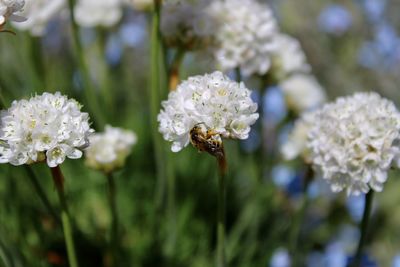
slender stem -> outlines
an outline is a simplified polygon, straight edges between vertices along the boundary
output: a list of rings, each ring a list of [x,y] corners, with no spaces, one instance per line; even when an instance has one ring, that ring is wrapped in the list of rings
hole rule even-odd
[[[179,83],[180,79],[179,75],[180,67],[185,55],[185,51],[181,49],[178,49],[176,52],[170,68],[169,71],[169,91],[174,91]]]
[[[240,67],[236,67],[238,68],[235,68],[235,75],[236,81],[240,83],[242,80]]]
[[[61,209],[61,217],[64,233],[65,242],[67,250],[68,257],[69,263],[71,267],[78,267],[78,264],[74,246],[74,242],[71,224],[67,203],[64,192],[64,177],[59,166],[52,168],[50,168],[53,179],[58,195],[60,203]]]
[[[119,258],[118,254],[119,252],[119,230],[118,226],[119,222],[116,201],[116,187],[115,180],[112,174],[110,172],[108,175],[107,173],[108,190],[108,194],[110,209],[112,217],[111,236],[111,244],[112,258],[113,266],[118,266],[117,262]]]
[[[226,265],[225,237],[225,229],[226,207],[226,163],[225,154],[221,157],[217,157],[219,170],[218,189],[218,211],[217,234],[217,267],[225,267]]]
[[[92,110],[91,114],[97,124],[98,124],[99,128],[103,128],[104,124],[104,120],[102,116],[102,111],[97,100],[97,95],[91,81],[90,76],[87,65],[84,58],[83,48],[79,36],[79,28],[76,22],[74,12],[75,0],[68,0],[69,12],[71,24],[72,32],[72,37],[74,45],[75,54],[77,61],[78,67],[82,76],[83,86],[84,86],[83,91],[85,95],[86,100],[89,104]]]
[[[28,177],[34,188],[39,197],[43,204],[54,219],[57,223],[61,223],[61,221],[59,217],[53,208],[47,196],[44,191],[31,167],[25,165],[25,169],[28,175]]]
[[[365,195],[365,205],[362,220],[360,226],[361,235],[359,241],[356,253],[355,254],[353,262],[351,265],[353,267],[361,267],[361,258],[366,239],[369,221],[372,207],[373,197],[374,192],[375,191],[371,190]]]
[[[159,31],[160,17],[160,0],[154,0],[154,7],[152,19],[151,40],[151,88],[150,92],[151,122],[153,142],[155,153],[155,157],[157,168],[157,177],[155,199],[157,210],[159,210],[162,203],[165,192],[166,177],[165,173],[164,154],[162,143],[157,130],[157,117],[160,107],[160,73],[159,69],[160,55],[160,42],[161,40]]]
[[[303,181],[303,196],[301,204],[299,209],[295,215],[295,217],[293,221],[291,230],[289,236],[289,249],[292,256],[294,266],[298,266],[298,246],[300,231],[304,218],[309,202],[309,200],[307,192],[308,186],[310,182],[313,178],[314,174],[313,170],[311,166],[307,166]]]

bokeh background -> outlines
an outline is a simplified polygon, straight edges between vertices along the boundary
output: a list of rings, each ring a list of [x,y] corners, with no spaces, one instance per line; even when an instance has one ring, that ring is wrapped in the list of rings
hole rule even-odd
[[[26,32],[15,29],[16,35],[0,33],[0,96],[5,109],[15,99],[27,98],[37,93],[59,91],[80,101],[92,117],[102,117],[108,124],[133,130],[139,138],[124,169],[116,172],[118,210],[122,230],[121,249],[121,266],[160,267],[164,266],[201,267],[214,265],[217,182],[214,158],[198,153],[192,146],[176,154],[168,152],[168,164],[173,166],[174,178],[160,183],[156,178],[156,165],[152,140],[150,105],[150,12],[126,8],[122,20],[111,28],[80,28],[80,36],[91,76],[98,95],[97,99],[87,99],[72,48],[71,31],[67,16],[61,16],[52,20],[47,26],[46,34],[41,37],[32,37]],[[287,108],[280,88],[257,88],[257,83],[250,79],[245,83],[256,92],[254,97],[262,108],[264,114],[255,127],[249,139],[243,142],[229,141],[225,144],[228,156],[229,174],[227,205],[227,253],[230,266],[251,267],[265,266],[278,267],[290,266],[289,246],[291,229],[296,222],[298,210],[304,198],[302,187],[302,178],[306,168],[301,161],[285,162],[278,152],[293,121],[287,120]],[[299,40],[316,77],[325,90],[330,100],[357,91],[374,90],[400,105],[400,1],[394,0],[276,0],[266,1],[273,8],[281,29]],[[48,169],[40,164],[33,166],[34,175],[25,168],[1,164],[0,169],[0,266],[9,267],[44,266],[68,266],[61,227],[33,190],[31,175],[36,176],[53,206],[57,210],[56,193]],[[344,267],[356,248],[359,236],[358,224],[361,218],[364,205],[364,196],[347,198],[345,194],[333,194],[323,180],[317,179],[310,184],[306,193],[309,203],[300,226],[300,243],[296,249],[301,258],[302,266],[315,267]],[[62,166],[66,179],[66,189],[75,228],[76,245],[81,266],[107,266],[109,232],[111,220],[107,199],[107,184],[105,176],[86,167],[83,160],[67,160]],[[399,172],[392,171],[383,193],[376,194],[366,252],[363,256],[364,266],[400,266],[400,189]],[[181,69],[181,78],[213,71],[215,67],[210,59],[195,53],[187,54]],[[93,111],[90,101],[97,101],[101,109]],[[270,133],[262,136],[260,128],[271,129]],[[95,129],[101,131],[100,125],[92,124]],[[162,142],[167,150],[169,144]]]

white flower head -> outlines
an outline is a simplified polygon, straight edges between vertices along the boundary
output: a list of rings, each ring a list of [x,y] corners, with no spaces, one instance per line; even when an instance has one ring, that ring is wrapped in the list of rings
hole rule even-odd
[[[28,19],[24,22],[18,23],[13,23],[14,27],[23,30],[29,30],[33,36],[40,36],[45,33],[45,29],[49,21],[56,16],[61,14],[61,12],[66,5],[66,0],[27,0],[24,9],[20,12],[16,13],[19,15]]]
[[[9,109],[2,112],[1,116],[0,135],[0,162],[16,165],[28,164],[41,161],[46,160],[49,167],[54,167],[62,163],[66,157],[73,159],[81,158],[82,154],[81,150],[88,145],[88,137],[93,131],[90,127],[88,114],[80,111],[81,106],[76,100],[66,98],[58,92],[54,94],[46,93],[41,95],[35,96],[28,100],[14,101]]]
[[[387,172],[395,162],[399,166],[400,149],[399,145],[400,115],[392,101],[380,97],[377,93],[357,93],[352,96],[339,98],[333,103],[327,104],[315,114],[313,126],[310,131],[308,145],[310,149],[312,161],[316,168],[330,184],[333,192],[347,191],[348,195],[352,194],[357,195],[361,193],[366,193],[371,189],[379,192],[383,190],[383,185],[387,179]]]
[[[326,101],[326,96],[325,92],[321,86],[318,82],[313,76],[305,74],[296,74],[289,77],[280,83],[280,87],[284,94],[288,107],[298,113],[301,113],[308,110],[313,109],[318,107]]]
[[[107,125],[105,128],[105,132],[101,133],[95,133],[89,137],[90,146],[85,150],[86,164],[93,169],[100,170],[106,173],[109,173],[119,168],[123,167],[127,158],[131,152],[132,146],[137,142],[137,138],[134,132],[114,127]]]
[[[208,11],[217,23],[218,21],[218,26],[215,31],[214,42],[215,40],[214,52],[213,52],[219,66],[224,71],[231,70],[239,67],[244,75],[247,76],[254,74],[265,75],[270,68],[271,64],[271,54],[276,45],[273,40],[277,32],[277,23],[270,8],[265,4],[261,4],[255,0],[231,0],[219,1],[213,1]]]
[[[202,76],[194,76],[183,82],[178,86],[176,91],[170,92],[168,99],[162,103],[162,110],[158,116],[159,126],[159,130],[162,134],[165,140],[173,142],[172,147],[172,152],[177,152],[188,145],[190,139],[189,134],[192,128],[196,125],[202,124],[209,130],[225,138],[243,139],[247,139],[250,131],[250,126],[255,123],[259,116],[257,109],[257,104],[253,102],[250,96],[251,92],[245,87],[244,83],[238,83],[231,80],[222,73],[217,71],[211,74],[206,74]]]
[[[163,4],[161,18],[161,31],[168,45],[174,47],[179,47],[188,50],[197,49],[206,46],[210,39],[214,28],[214,25],[206,10],[209,0],[192,0],[194,1],[170,2],[166,2]]]
[[[311,69],[309,64],[307,63],[305,55],[298,40],[288,35],[284,34],[277,34],[274,38],[275,48],[272,54],[273,66],[273,71],[276,72],[275,75],[280,78],[281,77],[286,77],[290,74],[297,73],[308,73]]]
[[[312,126],[314,121],[315,111],[312,111],[303,113],[301,117],[296,121],[291,131],[288,136],[288,138],[281,148],[281,152],[285,160],[292,160],[299,156],[301,156],[303,160],[307,163],[311,163],[309,147],[307,147],[308,137],[309,132]]]
[[[123,2],[122,0],[78,0],[75,9],[75,14],[77,23],[81,26],[86,27],[93,27],[100,26],[109,27],[113,26],[120,20],[122,16],[122,12]]]
[[[25,4],[25,0],[0,0],[0,27],[6,23],[6,20],[8,20],[20,22],[25,20],[25,18],[17,15],[15,13],[22,10]]]

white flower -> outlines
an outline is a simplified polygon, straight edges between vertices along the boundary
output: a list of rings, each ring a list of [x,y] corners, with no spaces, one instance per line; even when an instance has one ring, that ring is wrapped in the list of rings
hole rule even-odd
[[[205,46],[208,42],[212,34],[214,27],[213,22],[206,11],[206,7],[208,4],[209,0],[195,0],[193,1],[184,1],[175,3],[173,2],[167,2],[163,4],[161,18],[161,31],[168,45],[183,48],[187,50],[196,49]]]
[[[214,56],[221,69],[225,71],[240,67],[244,76],[248,76],[254,74],[264,75],[269,69],[271,65],[271,53],[275,47],[273,39],[277,32],[277,24],[270,8],[265,4],[261,4],[254,0],[230,0],[220,1],[216,0],[211,4],[209,11],[213,18],[218,22],[218,26],[215,32],[215,39]]]
[[[250,127],[258,119],[257,106],[250,97],[251,92],[247,89],[243,83],[238,83],[231,80],[220,72],[215,72],[201,76],[194,76],[183,82],[178,86],[177,90],[170,93],[167,101],[163,101],[162,106],[163,108],[158,116],[159,126],[159,131],[162,133],[165,140],[173,142],[172,147],[172,151],[177,152],[189,144],[189,132],[196,124],[204,124],[206,128],[225,138],[231,138],[244,139],[248,138]]]
[[[306,61],[306,57],[297,39],[285,34],[277,34],[274,38],[275,46],[276,46],[272,56],[273,60],[273,69],[278,77],[285,77],[289,75],[297,72],[308,73],[311,69]]]
[[[305,112],[295,123],[293,128],[289,134],[288,138],[281,148],[281,152],[285,160],[290,160],[294,159],[299,156],[303,156],[302,157],[306,163],[310,163],[311,159],[310,158],[310,152],[307,146],[308,136],[310,130],[314,122],[315,112]]]
[[[81,149],[88,145],[88,135],[94,131],[90,127],[88,114],[80,111],[81,105],[74,100],[66,97],[58,92],[54,94],[46,93],[33,97],[29,100],[14,101],[9,109],[2,112],[1,116],[0,135],[0,163],[9,163],[16,165],[28,164],[41,161],[46,160],[49,167],[54,167],[62,163],[66,157],[74,159],[82,157]]]
[[[318,82],[313,76],[304,74],[296,74],[289,77],[280,84],[280,86],[283,92],[288,106],[296,112],[299,113],[318,107],[326,101],[326,97],[325,93],[323,89]]]
[[[395,162],[399,166],[400,149],[399,144],[400,114],[393,103],[375,93],[358,93],[352,96],[339,98],[333,103],[327,104],[316,114],[313,125],[310,131],[308,144],[310,148],[312,161],[315,167],[321,172],[323,176],[330,184],[333,191],[338,192],[346,190],[349,195],[354,194],[366,193],[371,189],[375,191],[382,191],[384,183],[387,179],[387,172]]]
[[[25,18],[17,15],[15,13],[22,10],[25,4],[25,0],[0,0],[0,27],[5,24],[6,20],[8,19],[12,21],[15,21],[20,22],[25,20]]]
[[[132,146],[136,143],[137,139],[136,135],[131,131],[113,127],[106,125],[104,133],[95,133],[89,137],[90,145],[85,151],[86,163],[88,166],[94,169],[103,171],[107,173],[124,166],[126,159],[131,152]]]
[[[23,11],[16,13],[19,15],[28,18],[24,22],[12,24],[17,28],[23,30],[30,30],[31,34],[36,36],[40,36],[44,34],[46,26],[51,19],[60,14],[62,10],[66,4],[66,0],[27,0]]]
[[[114,25],[121,19],[122,15],[122,10],[123,0],[78,0],[75,9],[75,14],[77,23],[81,26],[86,27],[90,27],[101,26],[110,27]]]

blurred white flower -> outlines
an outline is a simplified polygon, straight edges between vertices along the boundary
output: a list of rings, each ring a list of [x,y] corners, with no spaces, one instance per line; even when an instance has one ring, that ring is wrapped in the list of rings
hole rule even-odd
[[[231,80],[219,71],[201,76],[194,76],[183,82],[178,86],[177,90],[170,93],[167,101],[163,101],[162,106],[163,108],[158,116],[159,126],[159,131],[162,133],[165,140],[173,142],[172,147],[172,151],[177,152],[189,144],[189,133],[194,126],[202,123],[210,130],[223,137],[228,138],[247,139],[250,131],[250,126],[255,123],[259,116],[256,112],[257,106],[250,97],[251,92],[247,89],[243,83],[238,83]]]
[[[311,112],[307,112],[303,113],[301,117],[296,121],[293,128],[289,134],[288,138],[281,148],[281,152],[285,160],[290,160],[294,159],[300,155],[306,163],[311,163],[310,154],[309,148],[307,147],[308,135],[314,121],[315,112]]]
[[[274,37],[277,33],[277,26],[276,21],[270,8],[265,4],[261,4],[254,0],[231,0],[221,1],[217,0],[212,3],[209,8],[209,12],[218,25],[214,33],[215,45],[213,50],[214,55],[220,68],[225,71],[240,67],[243,75],[248,76],[254,74],[264,75],[269,69],[271,65],[271,53],[274,49],[276,45],[273,41]]]
[[[286,79],[279,84],[284,94],[288,107],[298,113],[301,113],[308,110],[318,107],[326,101],[326,97],[325,92],[318,82],[313,76],[305,74],[294,74]]]
[[[306,60],[306,57],[297,39],[285,34],[278,34],[274,37],[274,41],[276,46],[272,56],[273,60],[273,71],[276,72],[275,75],[280,78],[286,77],[290,74],[301,72],[302,73],[306,73],[310,72],[310,67]]]
[[[27,18],[27,20],[23,22],[19,23],[13,23],[14,27],[23,30],[29,30],[33,36],[40,36],[44,34],[47,24],[51,19],[60,14],[62,10],[66,5],[66,0],[26,0],[25,8],[20,12],[17,13],[17,14]]]
[[[1,142],[0,147],[0,162],[15,165],[27,164],[47,160],[48,167],[54,167],[62,163],[66,157],[73,159],[81,158],[82,154],[81,150],[88,145],[88,137],[93,131],[90,127],[88,114],[80,111],[81,105],[73,99],[69,99],[58,92],[54,94],[46,93],[33,97],[29,100],[14,101],[8,110],[2,111],[1,118],[0,138]]]
[[[112,172],[112,171],[122,167],[125,163],[125,161],[131,152],[132,146],[137,142],[137,138],[134,132],[106,125],[104,133],[95,133],[89,137],[90,145],[87,149],[85,149],[86,164],[93,169],[100,170],[106,173]]]
[[[75,9],[75,15],[77,23],[81,26],[86,27],[93,27],[100,26],[109,27],[113,26],[122,18],[122,12],[123,0],[78,0]]]
[[[317,170],[321,172],[324,178],[330,183],[332,191],[337,192],[346,190],[348,195],[352,194],[357,195],[361,193],[366,193],[371,189],[375,191],[382,191],[384,183],[387,179],[387,173],[393,164],[399,165],[400,149],[399,145],[400,115],[395,106],[391,101],[380,97],[377,93],[358,93],[352,96],[339,98],[333,103],[327,104],[316,113],[313,125],[310,131],[308,144],[310,148],[312,161]]]
[[[188,50],[196,49],[205,46],[209,41],[211,37],[213,29],[215,28],[213,23],[205,9],[208,5],[209,0],[195,0],[194,1],[170,2],[163,3],[161,18],[161,31],[166,41],[169,46],[178,47]]]
[[[136,9],[139,10],[146,10],[150,9],[153,5],[154,1],[152,0],[125,0],[129,3]]]
[[[6,23],[6,20],[21,22],[25,20],[25,18],[17,15],[15,13],[22,10],[25,4],[25,0],[0,0],[0,27]]]

